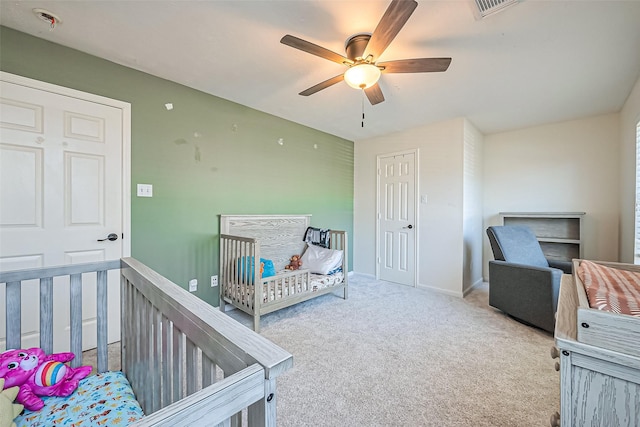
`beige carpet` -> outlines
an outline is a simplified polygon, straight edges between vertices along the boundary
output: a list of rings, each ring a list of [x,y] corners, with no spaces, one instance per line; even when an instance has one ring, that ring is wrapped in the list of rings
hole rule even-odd
[[[328,295],[264,316],[261,334],[294,354],[294,367],[278,379],[278,426],[548,426],[550,415],[559,409],[559,376],[548,353],[554,339],[547,333],[521,324],[488,306],[488,288],[485,284],[463,300],[431,291],[378,281],[356,274],[350,280],[349,300]],[[235,309],[228,314],[246,325],[251,325],[251,318]]]
[[[559,409],[559,376],[549,355],[553,340],[550,334],[521,324],[488,306],[488,287],[484,284],[463,300],[430,291],[379,281],[360,275],[350,277],[349,299],[345,300],[333,295],[326,295],[263,317],[261,334],[294,354],[294,367],[278,379],[277,414],[279,427],[324,426],[548,426],[550,415]],[[119,369],[119,342],[110,346],[110,369]],[[238,310],[232,310],[228,315],[248,326],[252,324],[251,318]],[[84,353],[84,364],[95,363],[95,351]]]

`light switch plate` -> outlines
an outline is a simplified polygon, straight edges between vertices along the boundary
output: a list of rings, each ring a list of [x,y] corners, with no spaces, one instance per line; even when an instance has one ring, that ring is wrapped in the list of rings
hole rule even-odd
[[[137,196],[140,197],[152,197],[153,195],[153,186],[150,184],[137,184]]]

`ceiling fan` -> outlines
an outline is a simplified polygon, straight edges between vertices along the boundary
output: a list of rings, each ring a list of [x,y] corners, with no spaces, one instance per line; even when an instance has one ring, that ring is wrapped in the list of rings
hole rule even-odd
[[[446,71],[452,58],[421,58],[376,62],[405,24],[417,6],[417,2],[413,0],[392,0],[380,21],[372,34],[366,33],[357,34],[347,39],[345,47],[346,57],[325,48],[291,35],[285,35],[280,41],[284,44],[303,51],[347,66],[346,72],[315,85],[301,92],[300,95],[308,96],[344,80],[352,87],[363,90],[371,104],[375,105],[385,100],[378,83],[381,73],[402,73],[441,72]]]

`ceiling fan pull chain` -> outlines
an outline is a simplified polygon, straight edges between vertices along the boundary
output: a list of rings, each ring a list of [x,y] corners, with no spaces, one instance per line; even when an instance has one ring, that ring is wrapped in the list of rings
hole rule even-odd
[[[362,90],[362,116],[361,127],[364,128],[365,113],[364,110],[364,102],[365,96],[364,87]]]

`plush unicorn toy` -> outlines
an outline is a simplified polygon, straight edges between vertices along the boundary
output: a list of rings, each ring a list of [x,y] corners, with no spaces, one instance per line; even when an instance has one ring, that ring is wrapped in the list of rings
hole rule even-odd
[[[64,364],[76,356],[72,353],[59,353],[47,355],[39,348],[8,350],[0,354],[0,378],[5,378],[4,389],[19,385],[19,390],[16,400],[19,404],[23,404],[25,408],[33,411],[41,409],[45,404],[39,396],[58,396],[65,397],[71,395],[78,386],[80,380],[88,376],[92,369],[91,365],[74,368]]]

